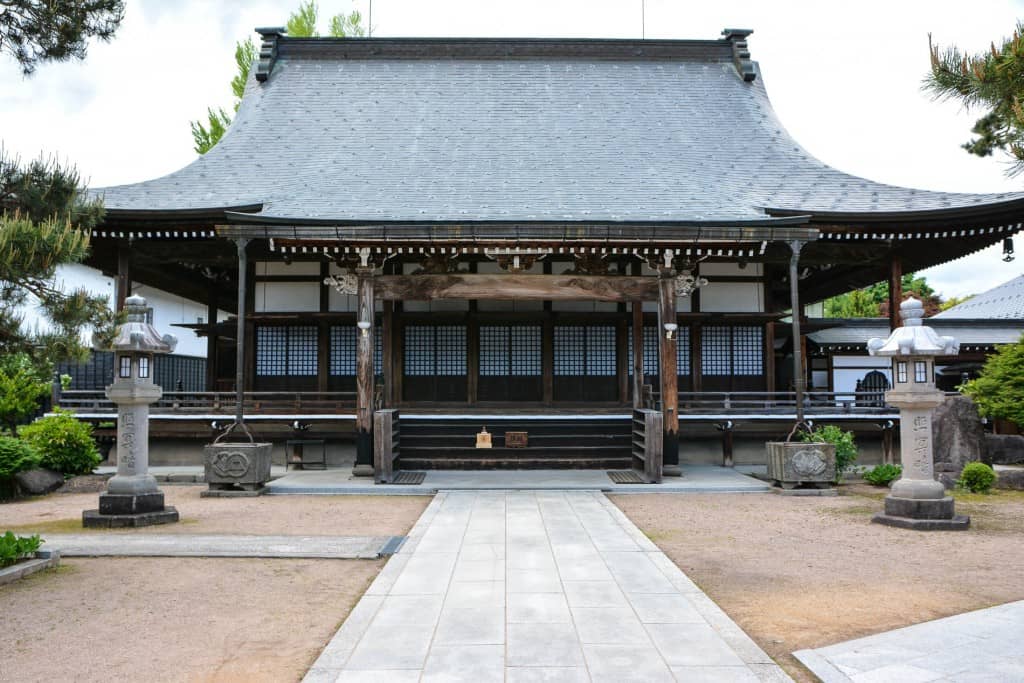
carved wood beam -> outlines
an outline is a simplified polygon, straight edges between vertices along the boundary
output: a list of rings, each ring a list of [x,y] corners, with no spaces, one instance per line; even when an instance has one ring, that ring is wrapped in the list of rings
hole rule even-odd
[[[615,276],[494,274],[449,274],[445,275],[387,275],[374,277],[376,298],[399,300],[471,299],[574,300],[623,302],[627,301],[658,300],[658,281],[652,277]]]

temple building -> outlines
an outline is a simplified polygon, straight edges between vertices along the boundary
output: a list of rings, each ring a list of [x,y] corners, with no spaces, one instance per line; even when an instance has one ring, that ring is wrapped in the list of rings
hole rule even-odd
[[[108,212],[95,234],[89,265],[208,305],[207,323],[192,326],[208,343],[206,393],[165,397],[164,411],[203,419],[231,412],[231,393],[241,381],[255,426],[303,421],[358,441],[357,472],[367,473],[373,460],[373,411],[390,407],[402,411],[402,460],[415,467],[610,467],[630,461],[630,409],[643,407],[662,413],[665,473],[697,458],[693,444],[730,420],[782,433],[810,412],[875,422],[896,412],[821,393],[810,399],[804,305],[882,280],[890,280],[898,303],[900,275],[961,257],[1015,235],[1024,219],[1024,194],[957,194],[893,187],[843,173],[814,158],[791,137],[772,109],[760,68],[748,49],[748,30],[727,29],[714,40],[295,38],[269,27],[234,122],[218,145],[186,167],[160,179],[99,190]],[[503,420],[531,432],[527,449],[505,447]],[[470,439],[484,424],[496,439],[483,457]],[[219,308],[236,316],[215,324]]]

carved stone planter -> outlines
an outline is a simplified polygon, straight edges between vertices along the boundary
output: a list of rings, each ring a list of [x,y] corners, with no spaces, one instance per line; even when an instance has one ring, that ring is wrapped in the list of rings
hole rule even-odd
[[[210,490],[203,492],[203,496],[257,495],[262,492],[264,485],[270,480],[272,444],[267,442],[220,442],[204,446],[205,479]]]
[[[791,489],[803,484],[814,484],[820,488],[834,483],[836,473],[835,456],[835,445],[823,442],[766,442],[768,478],[786,489]]]

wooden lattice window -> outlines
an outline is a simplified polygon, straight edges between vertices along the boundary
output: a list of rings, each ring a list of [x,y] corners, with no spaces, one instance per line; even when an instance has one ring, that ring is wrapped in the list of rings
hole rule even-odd
[[[340,325],[330,327],[329,342],[329,374],[333,376],[355,376],[357,363],[357,342],[360,332],[358,328],[353,325]],[[381,334],[374,334],[374,372],[377,376],[382,374],[383,343]]]
[[[616,335],[615,326],[608,326],[555,326],[554,331],[554,374],[562,376],[616,376]]]
[[[317,346],[317,326],[256,326],[256,375],[261,376],[316,376],[318,369]]]
[[[652,325],[643,327],[643,370],[645,377],[654,377],[660,375],[659,339],[658,328]],[[691,366],[690,357],[690,328],[681,325],[675,333],[677,341],[677,375],[689,375]],[[633,374],[633,345],[632,326],[628,328],[627,355],[627,363],[629,376]]]
[[[404,363],[406,375],[436,375],[459,376],[467,374],[466,347],[466,327],[462,325],[430,326],[419,325],[410,325],[405,327],[405,341]]]
[[[541,326],[488,326],[480,326],[480,347],[479,372],[481,376],[538,376],[542,374]]]
[[[750,326],[707,326],[702,329],[701,359],[703,374],[709,376],[745,375],[750,376],[762,375],[764,371],[763,331],[761,327]]]

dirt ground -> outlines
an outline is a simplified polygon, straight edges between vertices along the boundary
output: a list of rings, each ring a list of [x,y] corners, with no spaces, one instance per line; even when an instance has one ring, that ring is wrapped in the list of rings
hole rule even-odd
[[[965,532],[914,532],[869,523],[872,514],[881,510],[884,491],[861,485],[843,487],[842,496],[833,498],[787,497],[775,495],[639,495],[611,496],[615,503],[724,610],[798,681],[816,680],[790,653],[1024,598],[1024,582],[1017,571],[1024,563],[1024,492],[999,492],[988,496],[968,495],[958,498],[957,513],[972,515],[972,530]]]
[[[117,533],[189,534],[322,535],[350,535],[357,536],[402,535],[409,529],[432,499],[428,496],[262,496],[254,498],[201,498],[199,494],[206,489],[206,485],[164,485],[165,503],[178,509],[181,519],[180,523],[129,530],[118,530]],[[8,529],[24,534],[29,532],[48,533],[112,533],[104,530],[82,529],[81,511],[98,507],[98,493],[57,494],[11,503],[0,504],[0,533]]]
[[[381,568],[385,561],[179,558],[67,558],[61,566],[0,588],[0,681],[295,681],[301,678]],[[166,486],[167,503],[178,506],[184,522],[126,533],[232,533],[318,535],[400,535],[406,533],[430,501],[430,497],[366,496],[294,496],[247,499],[199,499],[200,486]],[[78,532],[81,511],[96,504],[96,493],[56,495],[30,501],[0,505],[0,530],[15,526],[20,531]]]

